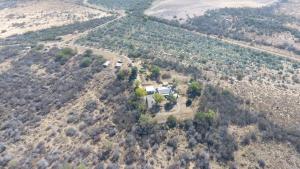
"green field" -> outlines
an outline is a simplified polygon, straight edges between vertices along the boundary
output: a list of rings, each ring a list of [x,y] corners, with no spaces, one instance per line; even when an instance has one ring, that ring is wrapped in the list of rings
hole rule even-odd
[[[249,75],[263,67],[266,67],[271,70],[280,71],[294,67],[299,67],[299,63],[294,63],[291,61],[272,55],[251,50],[228,44],[206,37],[197,34],[180,28],[171,26],[145,18],[139,17],[126,17],[120,21],[109,24],[105,27],[91,33],[86,37],[78,41],[78,43],[89,46],[91,45],[125,53],[135,57],[154,58],[158,58],[180,63],[186,66],[191,66],[220,73],[224,75],[231,75],[235,76],[239,74]],[[288,66],[284,68],[285,63]]]

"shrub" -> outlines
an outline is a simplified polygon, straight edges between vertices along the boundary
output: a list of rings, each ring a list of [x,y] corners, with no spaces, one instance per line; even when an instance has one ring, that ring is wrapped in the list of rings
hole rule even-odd
[[[84,57],[91,57],[93,53],[93,51],[89,49],[84,52]]]
[[[201,122],[206,122],[211,125],[215,119],[216,117],[216,113],[214,111],[210,110],[207,112],[200,112],[196,113],[195,117],[194,118],[196,121]]]
[[[49,167],[49,165],[48,161],[43,158],[44,159],[39,160],[37,163],[37,167],[40,169],[45,169]]]
[[[6,148],[1,142],[0,144],[0,153],[4,152],[6,149]]]
[[[83,68],[90,66],[92,63],[92,59],[89,57],[85,57],[81,60],[80,67]]]
[[[70,48],[64,48],[62,49],[58,52],[56,56],[55,61],[62,63],[60,64],[65,64],[71,57],[77,54],[77,51],[74,50]]]
[[[241,73],[238,73],[237,76],[237,80],[241,81],[244,77],[245,76]]]
[[[155,93],[154,95],[153,93],[153,97],[156,103],[156,104],[160,104],[164,99],[164,96],[160,95],[159,93]]]
[[[159,80],[158,79],[160,76],[160,68],[156,66],[153,66],[151,69],[151,78],[155,80]]]
[[[189,97],[194,98],[197,96],[200,96],[201,94],[202,88],[202,84],[196,81],[193,81],[189,84],[187,94],[188,92]]]
[[[135,80],[134,85],[135,88],[139,88],[141,83],[139,80]]]
[[[125,80],[127,78],[128,74],[128,70],[119,70],[118,74],[117,75],[117,79],[120,80]]]
[[[177,149],[178,143],[178,139],[176,138],[172,138],[168,140],[167,144],[170,148],[171,146],[175,151]]]
[[[69,128],[65,130],[65,132],[66,136],[71,137],[73,137],[77,135],[77,133],[76,129],[72,128]]]
[[[251,139],[250,135],[247,135],[242,139],[241,144],[245,146],[250,144],[250,139]]]
[[[131,67],[131,73],[129,79],[129,81],[133,81],[137,78],[138,72],[138,71],[137,67],[133,67],[132,69]]]
[[[261,168],[265,168],[265,164],[266,165],[264,160],[258,160],[258,163]]]
[[[138,97],[142,97],[147,95],[147,93],[145,89],[140,87],[138,88],[136,88],[135,91],[135,95]]]
[[[176,127],[177,123],[177,120],[175,116],[172,115],[168,117],[167,120],[166,124],[167,124],[169,128],[173,128]]]
[[[79,167],[78,165],[76,169],[87,169],[87,167],[82,163],[80,163]]]
[[[186,102],[186,106],[188,107],[192,105],[192,100],[190,99],[189,98]]]
[[[167,97],[167,98],[170,104],[173,105],[177,104],[177,98],[172,94]]]
[[[155,126],[156,122],[149,114],[142,114],[139,119],[138,122],[138,126],[137,130],[138,134],[142,135],[146,135],[152,133],[153,127]]]
[[[44,47],[44,45],[42,44],[40,44],[36,46],[35,49],[38,50],[42,50]]]

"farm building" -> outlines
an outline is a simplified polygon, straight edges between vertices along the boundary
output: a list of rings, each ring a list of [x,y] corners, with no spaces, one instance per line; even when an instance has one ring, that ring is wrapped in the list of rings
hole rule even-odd
[[[103,65],[104,67],[108,67],[110,65],[110,61],[106,61]]]
[[[121,68],[122,67],[122,63],[118,63],[120,62],[116,63],[115,68]]]
[[[154,94],[156,91],[156,89],[152,86],[146,86],[145,88],[148,95]]]
[[[164,96],[168,96],[168,95],[172,94],[172,90],[171,87],[158,87],[157,90],[158,93]]]

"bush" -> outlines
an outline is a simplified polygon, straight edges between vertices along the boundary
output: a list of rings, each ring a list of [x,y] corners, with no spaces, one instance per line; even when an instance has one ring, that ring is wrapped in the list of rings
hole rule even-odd
[[[137,67],[133,67],[132,69],[131,67],[131,73],[129,79],[129,81],[133,81],[137,78],[138,72],[138,71]]]
[[[0,143],[0,153],[4,152],[6,149],[7,148],[3,145],[5,144]]]
[[[65,130],[65,132],[66,136],[71,137],[73,137],[77,135],[77,133],[76,129],[72,128],[69,128]]]
[[[200,96],[201,94],[202,88],[202,84],[198,82],[194,81],[193,81],[189,84],[188,89],[188,91],[187,92],[190,98],[195,98],[196,96]]]
[[[261,168],[265,168],[265,164],[266,165],[264,160],[258,160],[258,163]]]
[[[155,80],[159,80],[158,79],[160,76],[160,68],[156,66],[153,66],[151,69],[151,79]]]
[[[84,52],[84,57],[91,57],[93,53],[93,51],[89,49]]]
[[[145,89],[140,87],[138,88],[136,88],[135,91],[135,95],[138,97],[143,97],[147,95],[147,93]]]
[[[92,59],[89,57],[85,57],[81,60],[80,67],[83,68],[90,66],[92,63]]]
[[[35,47],[36,50],[40,50],[44,49],[44,45],[42,44],[40,44]]]
[[[192,105],[192,100],[190,99],[189,98],[186,102],[186,106],[188,107]]]
[[[176,150],[178,145],[178,139],[176,138],[172,138],[168,140],[167,144],[168,146],[173,148],[173,150]]]
[[[138,134],[143,135],[145,135],[149,134],[153,132],[153,127],[155,126],[156,122],[149,114],[142,114],[139,119],[138,122],[138,126],[137,130]]]
[[[60,64],[65,64],[71,57],[77,54],[77,51],[74,50],[70,48],[64,48],[62,49],[58,52],[56,56],[55,61],[62,63]]]
[[[198,122],[205,122],[211,125],[213,124],[213,122],[215,119],[217,115],[216,112],[215,112],[211,110],[207,111],[209,112],[200,112],[196,113],[195,117],[193,118]]]
[[[164,99],[164,96],[160,95],[159,93],[155,93],[154,95],[153,93],[153,97],[156,103],[156,104],[160,104]]]
[[[167,124],[169,128],[175,128],[177,124],[177,120],[175,116],[172,115],[168,117],[167,120],[166,124]]]

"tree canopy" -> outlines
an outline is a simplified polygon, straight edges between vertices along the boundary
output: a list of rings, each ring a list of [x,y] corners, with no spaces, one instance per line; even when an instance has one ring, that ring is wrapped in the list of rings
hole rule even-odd
[[[147,95],[147,93],[145,89],[140,87],[139,87],[135,89],[135,95],[138,97],[142,97]]]

